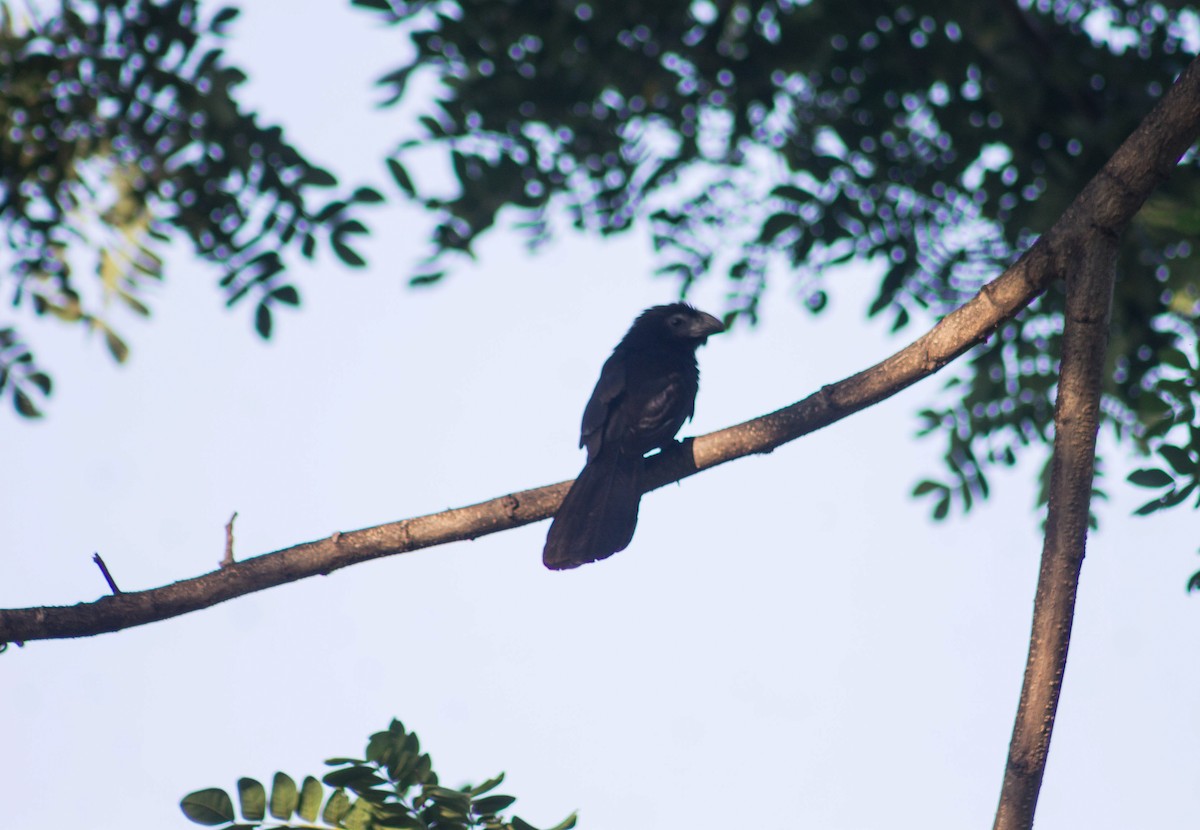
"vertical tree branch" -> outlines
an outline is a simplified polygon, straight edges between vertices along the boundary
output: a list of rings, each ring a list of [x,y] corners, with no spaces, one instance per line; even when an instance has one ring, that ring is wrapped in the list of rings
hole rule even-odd
[[[1112,233],[1095,227],[1066,239],[1057,253],[1066,272],[1067,298],[1063,346],[1055,415],[1055,436],[1045,540],[1035,601],[1028,659],[995,822],[994,830],[1027,830],[1031,828],[1044,771],[1066,663],[1080,571],[1085,552],[1094,467],[1100,393],[1106,351],[1118,240]]]

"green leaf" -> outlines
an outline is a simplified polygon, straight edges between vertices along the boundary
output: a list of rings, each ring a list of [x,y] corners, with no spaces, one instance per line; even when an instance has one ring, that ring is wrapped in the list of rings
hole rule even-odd
[[[431,285],[441,280],[445,275],[445,271],[438,271],[419,275],[410,278],[409,285],[413,287],[418,287]]]
[[[477,786],[468,788],[467,791],[471,796],[478,796],[490,791],[503,782],[505,775],[502,771],[500,774],[483,782]]]
[[[352,0],[352,5],[374,10],[390,12],[392,9],[389,0]]]
[[[1157,488],[1170,486],[1174,485],[1174,478],[1164,470],[1152,468],[1144,468],[1133,472],[1127,477],[1127,481],[1138,486],[1150,488]]]
[[[322,813],[322,820],[326,823],[332,825],[340,825],[343,819],[351,807],[351,801],[342,789],[337,789],[329,798]]]
[[[472,810],[476,813],[480,815],[494,814],[506,809],[516,801],[515,797],[504,795],[496,795],[492,796],[488,796],[475,800],[472,805]]]
[[[787,213],[776,213],[768,218],[763,225],[759,235],[758,241],[765,244],[769,243],[786,230],[798,224],[798,218],[795,214]]]
[[[313,217],[314,221],[320,223],[326,222],[342,211],[348,206],[345,201],[335,199],[321,208]]]
[[[52,388],[52,382],[50,377],[46,374],[42,372],[32,372],[26,378],[26,380],[39,388],[43,395],[50,395]]]
[[[266,794],[265,789],[259,781],[248,777],[239,778],[237,783],[240,808],[242,816],[246,819],[252,821],[258,821],[264,818],[266,807]]]
[[[337,239],[331,239],[331,245],[336,255],[346,264],[355,267],[361,267],[366,264],[364,259],[355,251],[347,245]]]
[[[363,766],[352,766],[327,773],[323,778],[323,783],[329,786],[337,788],[348,788],[357,792],[383,785],[387,782],[377,775],[371,767]]]
[[[129,351],[128,347],[122,339],[111,330],[105,327],[104,332],[105,342],[108,349],[113,358],[119,363],[124,363],[128,357]]]
[[[800,188],[793,185],[784,184],[776,187],[771,191],[771,195],[797,203],[805,203],[812,199],[812,194]]]
[[[306,776],[302,785],[297,812],[306,822],[316,822],[324,794],[324,788],[313,776]]]
[[[340,236],[348,234],[368,234],[369,230],[362,222],[356,219],[352,219],[343,222],[338,225],[332,233],[336,236]]]
[[[240,10],[233,7],[225,7],[218,11],[214,16],[210,25],[210,30],[218,34],[224,34],[223,28],[240,14]]]
[[[943,484],[929,480],[923,480],[914,487],[911,495],[914,497],[919,497],[928,493],[939,491],[945,493],[948,488]]]
[[[548,830],[570,830],[576,826],[578,817],[576,813],[572,813],[559,823]]]
[[[360,187],[353,192],[352,201],[367,203],[379,203],[384,201],[384,197],[376,190],[370,187]]]
[[[314,167],[308,167],[302,180],[303,184],[324,188],[329,187],[333,187],[337,185],[337,180],[332,174],[322,168]]]
[[[185,816],[191,821],[208,826],[214,826],[233,821],[235,817],[232,801],[226,792],[217,788],[210,788],[188,794],[181,800],[180,807]]]
[[[422,795],[437,803],[447,806],[463,813],[470,809],[471,801],[470,794],[434,785],[423,787]]]
[[[17,412],[23,417],[32,419],[42,417],[42,413],[36,406],[31,398],[23,391],[19,389],[14,389],[14,405]]]
[[[948,492],[941,498],[935,506],[932,515],[933,519],[937,521],[942,521],[948,516],[950,507],[950,500]]]
[[[272,290],[268,295],[272,299],[285,304],[297,307],[300,303],[300,296],[298,291],[294,286],[286,285]]]
[[[1162,503],[1160,499],[1156,499],[1142,505],[1134,511],[1134,515],[1145,516],[1162,509],[1164,505]]]
[[[273,817],[282,820],[288,820],[298,807],[299,799],[297,788],[293,779],[284,773],[278,771],[274,776],[270,801],[270,812]]]
[[[1193,481],[1178,491],[1174,491],[1163,496],[1162,500],[1164,507],[1173,507],[1177,505],[1187,498],[1197,487],[1197,482]]]
[[[1159,448],[1158,452],[1178,474],[1183,475],[1195,474],[1198,465],[1190,456],[1186,449],[1170,445],[1165,445]]]
[[[427,826],[421,819],[414,816],[404,804],[394,803],[376,804],[375,813],[376,819],[372,830],[427,830]]]
[[[415,187],[404,166],[398,161],[389,157],[386,161],[390,172],[399,187],[410,197],[415,198],[416,194]]]
[[[257,306],[255,316],[255,328],[259,335],[264,339],[270,339],[273,324],[271,310],[264,301]]]

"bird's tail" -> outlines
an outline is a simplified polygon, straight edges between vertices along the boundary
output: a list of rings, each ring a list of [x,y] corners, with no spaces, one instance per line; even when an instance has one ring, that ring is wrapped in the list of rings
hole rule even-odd
[[[586,464],[564,499],[550,527],[543,553],[545,567],[556,570],[568,569],[605,558],[627,547],[631,540],[636,526],[641,492],[639,479],[643,462],[642,458],[615,452],[601,453]]]

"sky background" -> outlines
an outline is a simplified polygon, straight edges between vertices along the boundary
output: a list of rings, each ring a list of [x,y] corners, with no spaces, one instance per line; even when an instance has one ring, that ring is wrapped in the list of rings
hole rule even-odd
[[[1035,458],[994,479],[992,500],[939,526],[908,493],[919,478],[939,472],[940,443],[915,440],[916,411],[939,391],[940,377],[769,455],[737,461],[646,496],[633,545],[603,564],[552,574],[539,563],[547,523],[362,565],[249,596],[177,619],[85,640],[31,643],[0,656],[0,790],[5,826],[141,830],[190,827],[177,805],[186,792],[251,777],[323,775],[325,757],[361,754],[367,736],[397,717],[419,734],[445,784],[476,783],[504,769],[520,816],[543,827],[578,809],[582,829],[988,827],[995,807],[1023,669],[1040,547]],[[212,570],[223,553],[224,524],[235,509],[238,558],[574,477],[581,465],[578,420],[604,359],[640,309],[675,298],[675,283],[654,277],[649,242],[641,232],[602,242],[568,234],[532,258],[512,232],[491,233],[478,256],[432,291],[407,289],[430,224],[419,212],[394,205],[370,216],[369,269],[355,274],[329,258],[294,271],[306,301],[299,313],[280,312],[271,344],[252,334],[251,307],[224,310],[214,272],[174,248],[150,323],[128,322],[131,362],[115,368],[97,338],[42,322],[19,321],[58,383],[47,419],[32,425],[0,410],[5,449],[0,488],[0,608],[92,601],[107,590],[90,556],[99,550],[125,591],[153,587]],[[1120,483],[1130,464],[1103,436],[1109,493],[1084,564],[1071,656],[1038,815],[1038,828],[1194,827],[1200,804],[1200,601],[1183,590],[1198,563],[1195,514],[1184,508],[1143,520],[1129,515],[1147,496]],[[374,111],[371,81],[396,64],[404,42],[344,4],[247,3],[227,49],[250,74],[245,99],[348,185],[386,182],[381,159],[406,127],[395,112]],[[832,273],[828,313],[810,316],[777,279],[759,328],[713,338],[700,353],[702,381],[696,417],[683,434],[699,435],[776,409],[882,359],[906,343],[863,321],[876,274],[861,266]],[[721,311],[719,281],[693,297],[700,308]]]

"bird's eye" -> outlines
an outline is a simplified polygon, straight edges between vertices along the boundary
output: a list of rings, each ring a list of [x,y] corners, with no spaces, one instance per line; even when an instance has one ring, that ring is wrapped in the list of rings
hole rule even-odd
[[[683,324],[683,318],[679,316],[674,316],[669,319],[669,325],[673,328],[677,328]]]

